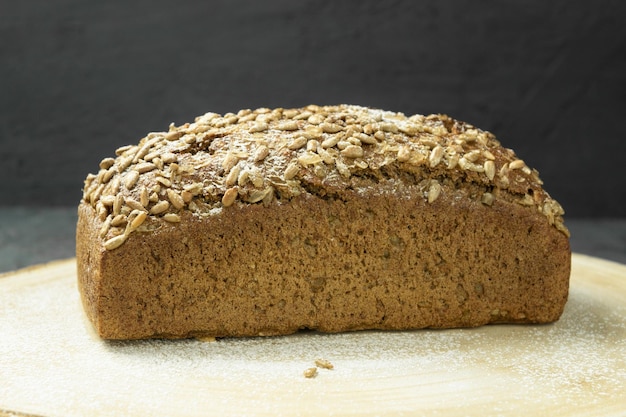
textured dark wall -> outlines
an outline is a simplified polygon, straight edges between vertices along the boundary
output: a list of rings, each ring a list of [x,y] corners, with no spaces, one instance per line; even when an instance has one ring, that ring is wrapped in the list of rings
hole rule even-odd
[[[0,0],[0,204],[78,204],[83,177],[118,146],[136,142],[149,131],[166,129],[170,122],[183,123],[206,111],[227,112],[245,108],[350,103],[401,111],[407,114],[441,112],[494,132],[502,143],[539,170],[549,192],[561,202],[570,216],[626,216],[626,175],[624,171],[626,144],[621,124],[626,111],[626,1],[506,1],[293,1],[186,1]]]

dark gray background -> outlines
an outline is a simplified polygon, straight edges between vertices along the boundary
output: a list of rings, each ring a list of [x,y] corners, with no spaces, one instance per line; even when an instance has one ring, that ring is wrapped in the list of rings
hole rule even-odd
[[[563,204],[569,217],[625,217],[626,211],[625,139],[622,128],[626,109],[626,1],[506,1],[286,1],[188,1],[0,0],[0,205],[77,205],[84,177],[118,146],[137,142],[146,132],[166,129],[170,122],[183,123],[209,110],[222,113],[242,108],[302,106],[308,104],[352,103],[410,113],[445,113],[495,133],[502,143],[539,170],[547,190]]]

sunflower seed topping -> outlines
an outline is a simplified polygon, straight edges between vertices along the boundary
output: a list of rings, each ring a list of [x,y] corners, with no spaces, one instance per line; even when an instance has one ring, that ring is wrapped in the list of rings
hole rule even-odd
[[[226,191],[223,196],[221,202],[224,207],[228,207],[232,205],[235,201],[237,197],[238,193],[238,189],[234,187],[227,190]]]
[[[163,220],[164,220],[170,223],[179,223],[181,220],[180,216],[178,214],[174,213],[167,213],[162,216]]]
[[[101,221],[102,237],[108,248],[119,247],[132,232],[152,230],[158,222],[178,222],[184,211],[203,216],[214,208],[233,206],[238,198],[242,204],[274,204],[276,198],[285,201],[307,192],[307,184],[324,193],[332,189],[332,195],[351,189],[365,190],[372,181],[425,184],[424,195],[428,203],[435,203],[451,182],[441,182],[442,178],[474,188],[469,197],[490,207],[496,198],[535,208],[557,228],[565,233],[561,214],[544,191],[537,172],[529,167],[510,150],[502,147],[492,134],[442,115],[413,116],[356,106],[310,106],[298,109],[262,108],[224,114],[208,113],[180,126],[171,124],[167,131],[149,133],[136,144],[115,149],[115,156],[101,159],[97,174],[89,174],[84,182],[83,201],[92,207]],[[370,186],[367,192],[376,192],[378,187]],[[124,236],[119,234],[125,226]]]
[[[150,209],[150,213],[153,214],[160,214],[168,210],[170,205],[168,201],[162,200],[161,200]]]
[[[430,185],[428,191],[428,195],[427,200],[428,198],[428,203],[433,203],[439,196],[441,192],[441,187],[440,183],[435,180],[433,180]]]
[[[110,251],[115,249],[119,247],[126,241],[127,237],[127,235],[121,234],[123,235],[116,236],[104,242],[104,247],[105,249]]]
[[[180,194],[179,194],[175,191],[171,189],[167,189],[167,196],[171,204],[177,209],[182,209],[185,205],[185,203],[183,199]]]

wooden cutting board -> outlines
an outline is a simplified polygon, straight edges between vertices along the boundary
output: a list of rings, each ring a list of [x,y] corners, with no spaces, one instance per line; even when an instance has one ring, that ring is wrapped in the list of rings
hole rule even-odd
[[[497,325],[471,329],[325,334],[305,332],[290,336],[246,339],[110,342],[97,339],[84,317],[77,292],[74,260],[56,262],[0,276],[0,416],[29,414],[47,416],[189,416],[222,415],[272,416],[283,415],[419,415],[425,413],[444,416],[477,415],[626,416],[626,266],[581,255],[574,255],[570,298],[562,319],[552,326]],[[320,368],[315,378],[305,378],[303,374],[320,357],[334,364],[334,370]]]

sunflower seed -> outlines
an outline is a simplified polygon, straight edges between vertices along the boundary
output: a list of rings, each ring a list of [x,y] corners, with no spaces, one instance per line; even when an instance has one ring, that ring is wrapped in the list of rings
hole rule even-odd
[[[287,145],[288,149],[293,150],[297,150],[301,148],[306,145],[307,141],[307,138],[303,136],[298,136],[300,137],[295,138],[292,142]]]
[[[441,192],[441,186],[438,181],[433,180],[430,185],[429,187],[428,194],[428,203],[433,203],[439,196]]]
[[[180,216],[178,214],[172,213],[166,213],[166,214],[162,216],[163,220],[164,220],[171,223],[179,223],[181,220]]]
[[[487,192],[483,193],[483,194],[481,198],[481,202],[486,205],[491,206],[495,200],[495,196],[491,193]]]
[[[276,127],[279,130],[287,131],[291,131],[298,130],[299,127],[297,122],[292,120],[288,121],[287,121],[279,123]]]
[[[150,162],[143,162],[145,163],[140,163],[136,165],[135,164],[134,170],[138,172],[139,173],[144,173],[149,172],[155,169],[156,169],[156,165],[154,163]]]
[[[264,145],[260,145],[255,151],[254,155],[253,156],[253,161],[255,162],[259,162],[265,159],[269,154],[269,149],[268,147]]]
[[[159,176],[158,175],[155,179],[155,181],[161,184],[166,187],[171,187],[172,184],[170,180],[166,178]]]
[[[238,162],[238,158],[234,153],[230,152],[228,152],[224,158],[222,162],[222,168],[226,171],[224,172],[229,172],[237,163]]]
[[[244,200],[249,203],[255,203],[268,200],[271,201],[270,195],[273,194],[273,190],[272,186],[262,190],[253,189],[247,196],[245,196]]]
[[[398,128],[396,124],[387,122],[385,122],[380,124],[380,129],[385,132],[396,133],[398,132]]]
[[[368,135],[364,133],[357,133],[353,135],[357,138],[363,143],[368,144],[377,144],[378,142],[375,137]]]
[[[521,169],[526,166],[524,161],[519,159],[517,160],[515,160],[509,163],[509,169],[513,170],[517,169]]]
[[[407,145],[403,145],[399,147],[397,154],[397,160],[400,162],[405,162],[409,160],[411,156],[411,150],[409,146]]]
[[[100,162],[99,167],[102,169],[108,169],[114,165],[115,161],[115,159],[110,157],[104,159]]]
[[[185,203],[188,204],[193,198],[193,194],[190,192],[186,190],[183,190],[180,195]]]
[[[128,190],[132,189],[137,182],[139,178],[139,172],[134,170],[131,170],[125,175],[124,180],[124,184],[125,186]]]
[[[298,158],[298,162],[303,166],[311,165],[317,163],[322,162],[322,158],[317,154],[309,151],[306,151],[306,152],[299,156]]]
[[[495,164],[492,160],[488,160],[484,162],[483,166],[485,173],[489,179],[489,180],[493,180],[495,176],[496,168]]]
[[[338,124],[323,122],[320,126],[323,132],[326,133],[336,133],[342,130],[342,126]]]
[[[465,154],[464,157],[467,160],[471,162],[476,162],[480,156],[481,155],[481,151],[479,150],[474,150]]]
[[[310,139],[312,140],[308,140],[306,147],[307,151],[316,152],[318,148],[320,145],[319,141],[318,141],[314,139]]]
[[[139,226],[141,226],[146,219],[148,214],[148,213],[144,211],[140,211],[142,212],[137,213],[133,220],[131,221],[130,226],[130,231],[136,230]]]
[[[264,131],[268,130],[269,127],[267,123],[261,122],[257,122],[252,126],[250,127],[249,132],[252,133],[264,132]]]
[[[118,215],[114,216],[111,222],[111,226],[117,227],[121,227],[125,225],[127,221],[127,219],[125,215],[120,214]]]
[[[224,180],[224,184],[228,187],[232,186],[233,185],[237,182],[239,175],[241,171],[241,164],[236,164],[230,171]]]
[[[250,177],[250,171],[247,169],[242,169],[237,179],[237,184],[241,187],[245,186],[245,184],[249,181]]]
[[[328,369],[330,370],[334,368],[334,366],[330,361],[323,359],[316,359],[315,361],[315,365],[320,368]]]
[[[143,206],[144,208],[148,206],[149,202],[149,195],[148,190],[144,187],[143,187],[140,194],[140,202]]]
[[[134,210],[138,210],[142,211],[146,209],[145,208],[140,202],[129,197],[130,198],[126,198],[125,203],[127,206]]]
[[[351,176],[351,172],[349,168],[342,160],[338,159],[335,161],[335,165],[338,171],[344,178],[348,178]]]
[[[222,198],[222,203],[224,207],[228,207],[232,205],[235,201],[238,195],[238,191],[237,187],[232,187],[232,188],[227,189]]]
[[[184,135],[182,131],[171,131],[166,134],[165,135],[165,139],[168,141],[173,141],[177,140]]]
[[[359,146],[354,145],[350,145],[341,151],[342,155],[349,158],[359,158],[363,157],[364,153],[363,148]]]
[[[284,172],[283,176],[285,180],[290,180],[294,178],[299,171],[300,168],[297,163],[291,162],[286,168]]]
[[[177,155],[173,153],[170,152],[166,152],[161,155],[161,160],[165,163],[169,164],[177,162]]]
[[[430,167],[435,167],[441,162],[444,152],[444,148],[440,145],[436,145],[431,151],[429,157],[429,161]]]
[[[169,203],[169,202],[165,200],[161,200],[150,209],[150,213],[156,215],[164,212],[169,209],[170,204]]]
[[[323,129],[318,126],[309,126],[302,132],[302,136],[303,136],[307,139],[320,139],[323,135]]]
[[[283,117],[290,119],[291,119],[295,117],[299,114],[299,110],[295,109],[287,109],[283,111]]]
[[[193,183],[184,185],[183,188],[184,190],[189,192],[193,195],[195,196],[200,194],[201,193],[203,188],[203,184],[199,182],[195,182]]]
[[[313,125],[317,125],[321,124],[324,120],[325,118],[323,115],[319,114],[312,114],[307,120],[307,122],[313,124]]]
[[[104,248],[107,250],[113,250],[117,248],[123,244],[126,240],[127,239],[127,235],[121,234],[123,235],[116,236],[104,242]]]
[[[100,198],[100,200],[104,205],[109,207],[113,206],[113,205],[115,201],[115,196],[111,195],[105,195]]]
[[[167,196],[170,202],[176,209],[180,209],[184,207],[185,203],[182,197],[175,191],[171,189],[167,189]]]
[[[122,206],[124,202],[124,198],[122,194],[118,194],[115,198],[113,205],[113,210],[112,208],[113,215],[117,216],[120,212]]]

